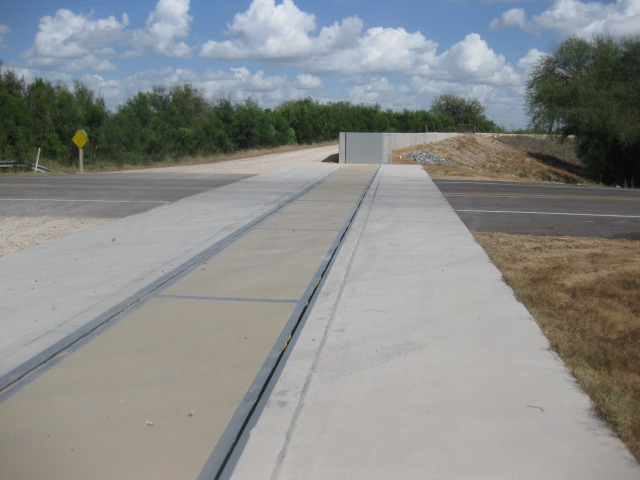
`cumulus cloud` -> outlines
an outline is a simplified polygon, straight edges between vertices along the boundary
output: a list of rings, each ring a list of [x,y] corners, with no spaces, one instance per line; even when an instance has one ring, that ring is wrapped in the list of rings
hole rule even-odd
[[[284,0],[278,5],[275,0],[253,0],[247,11],[236,14],[227,31],[229,39],[224,41],[209,40],[202,47],[199,54],[204,58],[260,61],[267,64],[292,66],[315,76],[344,75],[412,75],[416,73],[442,79],[461,78],[469,82],[511,85],[520,81],[512,66],[508,66],[504,57],[496,54],[478,34],[472,34],[439,56],[437,43],[424,37],[420,32],[409,32],[402,28],[373,27],[365,30],[363,21],[357,17],[349,17],[330,26],[318,29],[315,16],[299,9],[292,0]]]
[[[209,41],[202,46],[201,55],[206,58],[234,59],[251,57],[258,58],[293,58],[305,54],[312,46],[312,41],[308,34],[316,29],[315,16],[301,11],[291,0],[285,0],[282,4],[276,5],[274,0],[254,0],[246,12],[236,14],[233,22],[230,26],[227,33],[233,40],[221,42]]]
[[[432,76],[442,79],[454,80],[458,82],[497,85],[514,85],[520,83],[520,78],[511,66],[507,64],[504,56],[496,54],[478,34],[474,33],[466,35],[465,39],[453,46],[434,61],[432,67]]]
[[[200,54],[203,58],[220,59],[250,59],[295,62],[311,55],[326,54],[335,49],[347,47],[356,43],[363,25],[361,20],[356,17],[350,17],[329,27],[322,28],[318,36],[310,35],[317,29],[315,15],[300,10],[292,0],[286,0],[276,5],[275,0],[254,0],[246,12],[236,14],[227,32],[231,40],[221,42],[210,40],[201,47]]]
[[[530,49],[525,56],[518,61],[517,66],[519,70],[525,74],[527,74],[532,65],[538,61],[541,57],[547,54],[536,49]]]
[[[364,23],[357,17],[349,17],[317,31],[316,19],[314,15],[300,10],[292,0],[284,0],[280,5],[273,0],[254,0],[247,11],[236,15],[227,32],[231,40],[219,41],[210,40],[203,45],[200,51],[201,57],[213,59],[247,59],[281,63],[300,67],[315,73],[372,73],[405,71],[423,58],[433,56],[437,44],[427,40],[419,33],[409,33],[401,28],[394,29],[378,27],[363,31]]]
[[[540,15],[535,15],[528,19],[523,9],[515,8],[503,13],[500,19],[494,19],[490,24],[491,29],[500,29],[512,27],[519,27],[524,31],[530,33],[541,33],[547,31],[551,31],[564,35],[575,35],[583,37],[590,37],[596,34],[605,34],[618,37],[640,33],[640,0],[618,0],[614,3],[608,4],[597,2],[584,2],[577,0],[555,0],[549,8]]]
[[[45,16],[40,21],[39,29],[32,47],[23,54],[28,66],[32,67],[50,69],[63,69],[69,71],[88,69],[95,71],[108,71],[116,68],[110,60],[115,54],[115,50],[110,46],[115,42],[123,41],[126,37],[125,30],[129,23],[128,15],[124,14],[119,22],[113,15],[103,19],[93,19],[91,15],[76,14],[66,9],[59,9],[54,16]]]
[[[416,99],[413,91],[405,84],[397,84],[390,81],[387,77],[381,76],[354,77],[351,82],[354,85],[348,89],[348,98],[352,103],[379,104],[385,108],[403,109],[412,104],[419,108],[419,100]]]
[[[134,30],[132,42],[134,50],[128,52],[127,56],[141,55],[146,49],[162,55],[175,58],[187,58],[192,56],[192,48],[183,41],[179,41],[188,37],[193,18],[189,14],[190,0],[159,0],[154,10],[147,19],[144,30]]]
[[[113,16],[99,19],[93,18],[93,14],[77,14],[67,9],[60,9],[52,16],[41,17],[38,31],[32,47],[23,53],[27,66],[34,68],[71,71],[87,70],[101,72],[115,70],[114,58],[118,56],[117,46],[129,45],[133,48],[123,56],[138,56],[149,50],[163,56],[183,58],[192,56],[192,48],[182,41],[188,34],[192,19],[189,15],[189,0],[159,0],[156,6],[147,19],[144,29],[130,30],[128,14],[123,14],[120,21]],[[0,44],[4,32],[0,28]]]
[[[426,39],[420,32],[410,33],[402,28],[390,28],[374,27],[361,34],[353,46],[335,51],[323,58],[316,58],[310,67],[319,72],[360,74],[365,73],[385,73],[408,74],[421,65],[427,64],[435,58],[437,45],[434,41]]]
[[[306,89],[318,89],[324,86],[322,81],[319,77],[309,74],[301,74],[297,76],[295,84],[297,88]]]
[[[500,19],[495,19],[490,22],[490,28],[494,30],[498,30],[512,27],[516,26],[524,28],[526,23],[526,14],[524,9],[520,8],[513,8],[503,13]]]

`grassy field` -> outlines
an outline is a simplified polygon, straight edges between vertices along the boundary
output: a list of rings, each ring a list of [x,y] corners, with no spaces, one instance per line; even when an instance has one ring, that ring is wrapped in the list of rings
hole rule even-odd
[[[535,236],[472,232],[547,336],[553,348],[561,357],[592,400],[593,407],[616,431],[635,457],[640,461],[640,241],[597,238]],[[433,178],[517,181],[526,182],[561,181],[567,183],[592,183],[583,177],[583,168],[573,154],[570,144],[559,144],[551,139],[524,137],[504,137],[499,139],[468,135],[393,153],[397,163],[406,163],[400,157],[410,150],[419,150],[438,155],[458,164],[458,168],[439,165],[424,166]]]

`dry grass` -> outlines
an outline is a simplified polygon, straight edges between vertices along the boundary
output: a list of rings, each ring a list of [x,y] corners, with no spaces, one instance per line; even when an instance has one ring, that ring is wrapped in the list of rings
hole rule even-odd
[[[504,180],[526,182],[544,182],[553,181],[567,183],[589,183],[582,175],[579,165],[572,164],[572,168],[567,168],[568,161],[554,156],[556,142],[550,139],[538,139],[536,149],[530,148],[528,152],[524,146],[516,147],[492,137],[480,135],[461,135],[444,140],[394,151],[393,156],[394,163],[415,163],[400,157],[410,151],[415,150],[440,156],[457,164],[459,168],[443,165],[425,165],[425,169],[433,179],[441,179]],[[546,153],[539,153],[546,144]]]
[[[499,141],[514,147],[532,156],[545,163],[570,171],[579,175],[584,175],[584,167],[581,161],[577,157],[575,153],[575,138],[570,138],[562,140],[556,137],[544,135],[502,135],[495,138]]]
[[[544,331],[552,346],[560,355],[593,401],[594,407],[617,432],[636,458],[640,460],[640,241],[566,237],[545,237],[475,232],[477,239]]]

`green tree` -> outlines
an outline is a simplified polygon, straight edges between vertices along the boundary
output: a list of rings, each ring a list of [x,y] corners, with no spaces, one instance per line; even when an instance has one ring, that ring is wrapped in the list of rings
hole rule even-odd
[[[85,148],[86,159],[90,160],[93,155],[98,155],[102,154],[106,147],[105,136],[106,125],[110,115],[104,100],[101,96],[96,97],[93,91],[80,82],[75,79],[73,93],[75,107],[78,117],[78,124],[72,127],[74,131],[78,129],[84,129],[89,136],[90,141]]]
[[[23,78],[18,78],[12,70],[3,70],[0,60],[0,110],[2,114],[0,118],[0,158],[15,161],[25,161],[32,152],[33,148],[30,139],[30,131],[34,120],[25,100],[26,84]]]
[[[323,106],[311,98],[292,100],[285,101],[277,107],[276,111],[280,113],[294,131],[297,144],[309,144],[320,141],[323,137],[321,129],[321,119],[323,116]]]
[[[452,117],[454,124],[478,124],[487,119],[483,116],[486,108],[478,99],[469,99],[451,94],[447,93],[434,98],[431,105],[431,111],[434,115],[438,116],[442,115]]]
[[[526,87],[525,98],[532,128],[564,136],[575,135],[578,154],[584,162],[592,176],[606,183],[617,183],[640,186],[640,36],[615,41],[610,37],[595,37],[590,41],[574,37],[569,38],[555,46],[550,54],[542,56],[531,68]]]

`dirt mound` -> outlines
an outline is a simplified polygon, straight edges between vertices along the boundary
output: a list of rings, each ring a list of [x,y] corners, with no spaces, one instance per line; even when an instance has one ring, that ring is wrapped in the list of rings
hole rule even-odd
[[[405,149],[394,151],[393,156],[394,163],[414,163],[405,156],[410,151],[419,151],[430,154],[437,155],[457,164],[458,168],[445,165],[428,165],[424,167],[432,178],[443,179],[505,180],[529,182],[540,182],[553,181],[567,183],[579,183],[585,180],[574,174],[544,163],[539,159],[516,148],[501,142],[495,138],[483,135],[460,135],[448,139]]]

